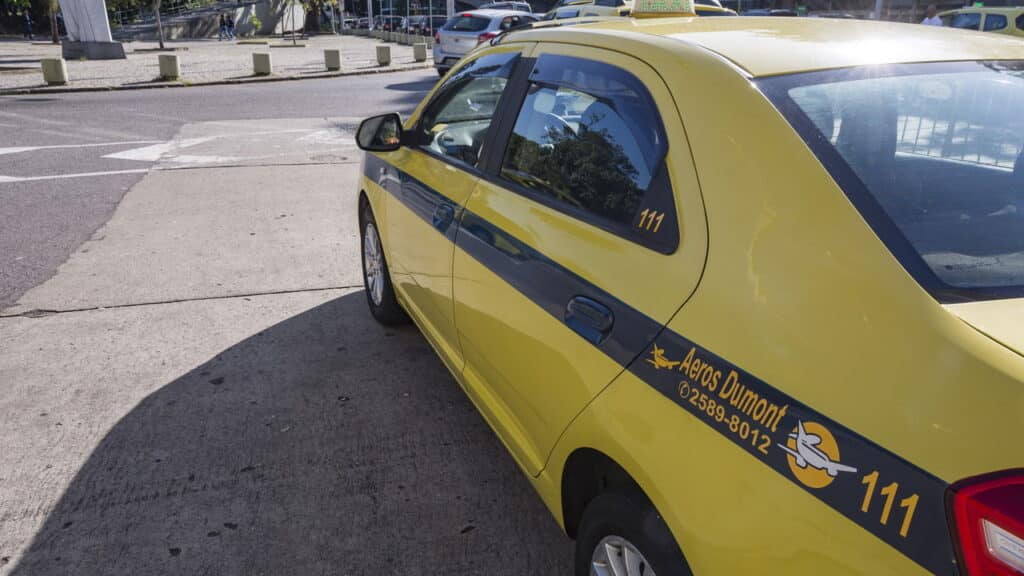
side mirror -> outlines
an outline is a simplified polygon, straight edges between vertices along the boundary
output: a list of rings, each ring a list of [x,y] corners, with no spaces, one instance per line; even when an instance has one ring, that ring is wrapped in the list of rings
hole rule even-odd
[[[382,152],[398,150],[402,143],[402,126],[399,115],[395,112],[365,119],[359,126],[356,136],[357,145],[361,150]]]

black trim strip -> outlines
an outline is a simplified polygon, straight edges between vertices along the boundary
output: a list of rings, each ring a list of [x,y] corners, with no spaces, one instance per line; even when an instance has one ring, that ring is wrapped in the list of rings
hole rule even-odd
[[[957,572],[945,511],[946,482],[818,412],[721,357],[674,332],[476,214],[387,163],[377,155],[366,154],[363,175],[375,181],[374,174],[398,173],[386,182],[402,181],[401,193],[385,185],[389,193],[438,230],[496,275],[650,386],[770,468],[934,574],[956,576]],[[601,339],[566,315],[567,302],[582,296],[606,307],[615,321],[608,335]],[[458,225],[437,226],[430,206],[451,206]],[[809,436],[802,441],[795,437],[800,425]],[[407,187],[415,189],[418,194],[406,194]]]

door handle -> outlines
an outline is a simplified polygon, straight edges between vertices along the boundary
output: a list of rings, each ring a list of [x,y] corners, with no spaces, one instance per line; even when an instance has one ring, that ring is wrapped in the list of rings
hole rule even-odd
[[[454,209],[451,205],[442,203],[436,206],[432,216],[432,223],[435,228],[442,231],[445,231],[451,223],[454,217]]]
[[[597,301],[583,296],[575,296],[566,304],[565,322],[570,328],[595,345],[600,344],[610,332],[614,323],[614,316],[610,309]]]

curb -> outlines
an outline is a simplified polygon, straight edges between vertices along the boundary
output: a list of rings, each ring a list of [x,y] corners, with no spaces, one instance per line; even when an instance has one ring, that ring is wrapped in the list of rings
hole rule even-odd
[[[297,75],[248,77],[197,82],[178,81],[168,82],[157,82],[141,85],[127,85],[84,87],[72,87],[64,86],[4,89],[0,89],[0,96],[69,93],[126,91],[166,88],[181,88],[226,85],[307,80],[394,73],[421,70],[434,67],[430,62],[421,64],[407,65],[391,68],[371,68],[352,71],[326,72],[297,76]]]

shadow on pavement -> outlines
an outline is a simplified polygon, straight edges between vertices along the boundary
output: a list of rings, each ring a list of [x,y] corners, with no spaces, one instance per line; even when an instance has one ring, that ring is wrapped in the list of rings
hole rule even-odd
[[[320,305],[239,342],[148,396],[110,430],[74,478],[12,573],[19,576],[62,574],[570,574],[571,547],[512,460],[415,328],[384,329],[370,319],[361,290]]]

